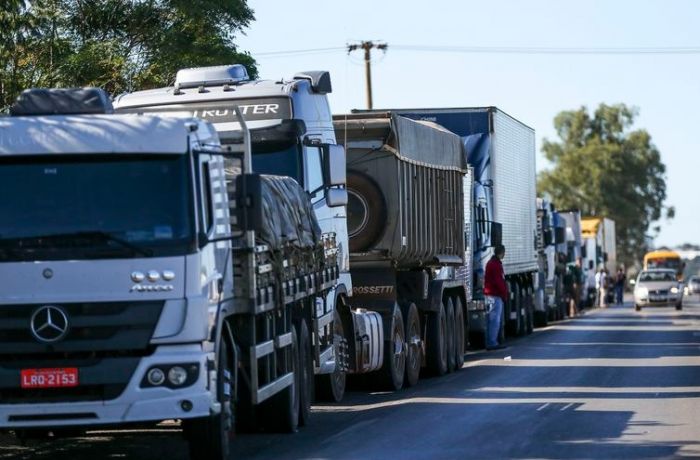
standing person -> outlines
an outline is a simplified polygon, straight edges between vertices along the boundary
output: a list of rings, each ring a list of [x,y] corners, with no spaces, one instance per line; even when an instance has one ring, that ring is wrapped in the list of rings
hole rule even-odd
[[[584,282],[584,279],[582,267],[582,261],[580,257],[576,259],[575,264],[573,268],[574,281],[575,301],[575,306],[577,313],[583,310],[583,291],[582,287]]]
[[[569,317],[575,317],[577,312],[576,301],[577,290],[576,287],[576,274],[575,267],[572,263],[567,266],[567,270],[563,280],[565,296],[567,300],[567,304],[568,312]]]
[[[595,275],[595,299],[594,306],[598,308],[601,304],[600,294],[601,290],[601,280],[603,273],[603,269],[604,268],[600,267],[599,268]]]
[[[619,306],[623,304],[623,300],[624,288],[626,280],[626,275],[623,268],[621,266],[618,270],[615,281],[616,302]]]
[[[596,299],[597,289],[596,285],[597,283],[597,279],[595,267],[593,261],[589,261],[589,264],[587,272],[586,287],[586,306],[590,308],[596,306]]]
[[[486,345],[486,350],[492,350],[504,348],[499,342],[499,338],[504,305],[508,295],[508,289],[505,281],[505,277],[502,263],[505,253],[505,247],[502,245],[497,245],[494,250],[494,254],[487,264],[485,269],[484,286],[484,292],[489,310]]]
[[[608,286],[609,278],[607,273],[607,269],[601,269],[599,296],[600,300],[600,308],[607,308],[607,300]]]

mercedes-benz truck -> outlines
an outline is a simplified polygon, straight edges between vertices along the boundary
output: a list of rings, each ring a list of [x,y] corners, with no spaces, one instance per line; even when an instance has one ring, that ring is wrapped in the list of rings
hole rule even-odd
[[[235,424],[290,432],[307,420],[314,363],[333,362],[334,335],[330,329],[328,298],[335,290],[339,274],[337,239],[321,230],[308,193],[292,178],[252,173],[250,132],[241,120],[238,136],[230,135],[225,150],[213,125],[195,118],[111,113],[111,104],[104,92],[93,90],[33,90],[22,94],[8,116],[0,119],[0,211],[5,217],[0,225],[0,427],[22,436],[32,432],[150,424],[180,419],[193,458],[227,459]],[[318,143],[319,169],[327,171],[318,192],[332,202],[344,182],[345,163],[343,154],[330,155],[333,145]],[[180,86],[179,93],[197,92],[237,84],[236,74],[218,74],[217,85]],[[230,110],[237,113],[254,109],[231,105]]]

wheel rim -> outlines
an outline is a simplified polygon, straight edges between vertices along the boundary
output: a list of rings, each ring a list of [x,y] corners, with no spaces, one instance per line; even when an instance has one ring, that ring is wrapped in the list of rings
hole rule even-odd
[[[410,324],[408,338],[407,342],[408,348],[408,364],[410,368],[414,370],[420,366],[420,360],[419,356],[420,350],[420,333],[418,325],[416,321],[411,321]]]
[[[394,367],[396,371],[396,375],[403,375],[405,368],[405,361],[404,332],[401,324],[397,321],[395,321],[393,339],[394,355],[393,353]]]

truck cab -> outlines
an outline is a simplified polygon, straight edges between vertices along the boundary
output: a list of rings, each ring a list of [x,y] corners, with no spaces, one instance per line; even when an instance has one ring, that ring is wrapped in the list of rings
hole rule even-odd
[[[332,91],[330,76],[326,71],[299,72],[290,80],[251,80],[242,64],[179,70],[174,86],[119,95],[113,102],[118,113],[152,113],[193,116],[211,122],[225,148],[240,144],[243,133],[242,123],[233,107],[238,107],[250,136],[252,171],[257,174],[289,177],[298,183],[310,197],[316,218],[331,247],[337,250],[339,281],[324,298],[318,298],[308,318],[314,343],[313,370],[318,377],[317,392],[323,397],[335,393],[332,399],[338,399],[342,396],[332,384],[334,379],[342,378],[342,363],[336,367],[336,355],[340,355],[341,342],[328,347],[326,337],[333,337],[335,303],[351,292],[352,285],[349,273],[349,257],[345,207],[347,196],[345,189],[345,158],[343,149],[336,144],[327,94]],[[336,342],[343,340],[336,334]]]
[[[231,289],[230,279],[223,277],[228,242],[207,243],[199,236],[224,237],[229,231],[219,223],[227,217],[220,192],[212,198],[213,213],[204,213],[203,174],[218,178],[218,189],[225,189],[219,139],[211,124],[197,119],[112,114],[108,97],[99,90],[80,90],[27,90],[11,109],[12,116],[0,118],[0,211],[4,217],[0,226],[0,380],[0,429],[21,432],[31,429],[110,425],[203,417],[222,411],[216,392],[215,345],[210,336],[210,325],[217,310],[219,290]]]
[[[97,89],[79,90],[31,90],[23,94],[0,125],[5,135],[0,143],[0,174],[3,178],[0,208],[6,217],[0,238],[0,274],[6,282],[0,289],[0,429],[27,430],[157,423],[170,419],[180,420],[193,458],[227,459],[234,427],[291,432],[309,420],[315,368],[330,374],[336,369],[332,302],[340,272],[335,235],[322,232],[313,206],[338,199],[328,187],[319,188],[322,197],[316,199],[291,177],[252,173],[251,135],[241,111],[265,112],[264,103],[230,107],[241,121],[237,137],[228,135],[229,145],[222,147],[215,126],[198,118],[149,114],[114,114],[107,94]],[[316,150],[326,183],[343,184],[325,143]],[[272,140],[296,145],[285,130]],[[337,150],[332,158],[338,158],[344,172],[344,157]]]

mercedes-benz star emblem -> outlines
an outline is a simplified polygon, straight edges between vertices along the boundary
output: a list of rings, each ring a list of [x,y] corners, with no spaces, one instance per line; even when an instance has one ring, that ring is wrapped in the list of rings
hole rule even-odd
[[[68,317],[65,311],[58,306],[41,306],[31,315],[30,326],[32,334],[39,342],[50,343],[56,342],[64,338],[68,331],[69,327]]]

